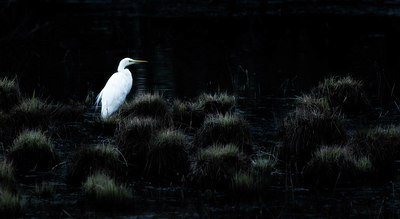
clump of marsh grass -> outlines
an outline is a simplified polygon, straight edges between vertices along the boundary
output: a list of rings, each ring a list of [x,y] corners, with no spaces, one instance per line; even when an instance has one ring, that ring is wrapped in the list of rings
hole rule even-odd
[[[16,194],[8,189],[1,187],[0,188],[0,217],[3,218],[15,218],[19,216],[21,214],[22,210],[22,202],[20,197]]]
[[[306,181],[314,183],[320,185],[330,185],[332,186],[338,184],[343,183],[343,181],[349,180],[355,172],[355,164],[354,158],[352,154],[348,148],[343,146],[323,146],[315,152],[313,157],[304,170],[304,176]]]
[[[130,189],[123,185],[117,183],[114,179],[107,175],[103,173],[95,173],[87,178],[83,185],[83,190],[86,196],[88,201],[96,206],[105,207],[111,207],[124,206],[128,205],[132,198],[132,193]]]
[[[175,100],[172,105],[172,117],[175,125],[179,127],[190,128],[198,128],[203,122],[207,115],[220,113],[223,114],[228,113],[232,113],[234,108],[236,104],[236,100],[234,96],[228,95],[227,93],[223,93],[209,94],[204,93],[199,96],[192,102],[183,102],[179,100]]]
[[[319,145],[329,145],[343,143],[347,138],[343,123],[343,119],[341,115],[332,111],[322,111],[314,109],[307,109],[297,108],[285,118],[283,125],[283,150],[282,154],[287,162],[300,168],[309,161],[313,152],[317,150]]]
[[[360,173],[362,175],[367,175],[373,172],[374,170],[371,160],[367,157],[362,157],[358,159],[356,159],[355,158],[354,163],[356,171]]]
[[[334,77],[327,78],[322,82],[318,86],[312,90],[312,93],[318,97],[327,98],[328,101],[331,107],[336,107],[340,108],[344,112],[356,113],[363,109],[367,106],[367,100],[364,93],[363,88],[363,83],[360,81],[355,79],[350,76],[343,77],[333,76]]]
[[[35,130],[25,130],[15,139],[12,145],[9,149],[8,154],[8,158],[14,163],[17,170],[20,171],[43,170],[47,170],[55,164],[57,160],[57,156],[54,150],[52,141],[41,131]]]
[[[203,123],[206,116],[206,114],[201,107],[195,102],[196,103],[190,102],[183,102],[179,100],[175,100],[172,104],[172,117],[175,126],[183,128],[196,128],[200,127],[202,123]]]
[[[23,99],[20,103],[13,108],[13,114],[17,122],[23,126],[30,127],[47,127],[49,122],[49,118],[53,112],[52,108],[44,101],[34,96],[31,98]]]
[[[41,115],[47,113],[47,111],[49,108],[49,107],[45,102],[40,99],[36,97],[31,97],[33,98],[28,98],[23,100],[20,104],[16,106],[15,111],[32,115]],[[48,115],[49,114],[45,115],[48,116]]]
[[[155,131],[159,129],[160,125],[157,120],[150,117],[134,117],[126,120],[121,123],[118,134],[118,139],[119,145],[123,145],[128,147],[138,142],[148,142]]]
[[[106,135],[114,135],[117,130],[118,127],[121,120],[121,118],[120,117],[116,115],[113,115],[109,117],[104,119],[102,118],[96,119],[95,124],[94,123],[96,131],[98,131]]]
[[[171,109],[172,113],[172,118],[175,123],[179,123],[182,124],[186,121],[190,120],[191,115],[190,112],[189,104],[181,101],[177,99],[173,101]],[[190,121],[189,122],[190,124]]]
[[[238,194],[242,196],[244,195],[255,194],[261,190],[261,185],[259,181],[252,174],[247,172],[239,171],[239,172],[235,174],[232,178],[232,189],[235,194]]]
[[[241,153],[239,147],[235,145],[231,144],[225,145],[214,145],[210,147],[206,148],[201,148],[192,159],[190,169],[190,175],[193,181],[197,184],[204,187],[217,187],[226,188],[230,183],[233,176],[244,166],[245,162],[245,158],[243,153]]]
[[[6,160],[2,160],[0,163],[0,181],[1,183],[6,182],[13,182],[15,180],[14,177],[14,168],[12,164],[12,163]]]
[[[6,111],[7,112],[13,107],[18,104],[21,99],[21,95],[19,86],[16,79],[9,79],[7,77],[0,79],[0,110]]]
[[[233,176],[232,181],[232,187],[233,191],[237,194],[257,194],[263,192],[264,188],[271,184],[272,180],[272,173],[276,166],[277,162],[275,158],[269,157],[258,157],[258,158],[251,160],[250,167],[248,171],[240,171]]]
[[[323,97],[319,98],[309,94],[304,94],[304,95],[297,97],[295,101],[298,108],[302,110],[317,111],[324,112],[328,112],[332,110],[330,106],[327,98]]]
[[[156,119],[160,119],[160,120],[169,122],[169,113],[170,115],[168,103],[164,100],[162,96],[158,94],[142,94],[137,96],[131,101],[122,106],[120,113],[122,117],[130,117],[136,116],[143,117],[151,117]]]
[[[12,163],[6,160],[2,160],[4,161],[0,161],[0,187],[6,188],[10,188],[14,189],[15,185],[14,167],[13,167]]]
[[[224,114],[232,111],[236,104],[236,100],[234,96],[232,95],[228,95],[227,93],[223,93],[209,94],[204,93],[199,96],[194,104],[196,104],[197,108],[202,110],[203,111],[207,114],[212,113],[220,113]]]
[[[174,124],[178,126],[179,127],[192,127],[193,121],[193,112],[189,102],[183,102],[179,100],[174,100],[174,101],[172,104],[172,118],[174,122]]]
[[[255,176],[268,176],[272,173],[276,166],[277,162],[275,158],[272,158],[260,157],[251,161],[251,170]]]
[[[360,156],[364,156],[369,158],[373,166],[380,174],[384,175],[388,174],[389,175],[393,174],[394,170],[394,161],[400,157],[400,126],[389,125],[391,126],[379,126],[369,130],[359,132],[355,138],[353,144],[353,149],[356,155]]]
[[[51,184],[44,182],[43,182],[39,184],[36,184],[34,189],[33,194],[42,198],[49,198],[53,197],[55,193],[55,189],[54,188]]]
[[[70,167],[68,177],[68,181],[73,184],[78,184],[82,182],[86,177],[99,171],[103,172],[115,177],[119,176],[123,176],[127,169],[127,164],[124,158],[119,150],[115,146],[109,145],[101,145],[103,144],[90,147],[81,148],[76,154],[74,158]]]
[[[147,156],[147,160],[145,168],[145,174],[152,177],[157,176],[164,178],[173,178],[180,177],[187,172],[188,162],[188,151],[190,148],[190,143],[186,135],[179,131],[170,129],[165,129],[167,130],[162,130],[155,134],[151,140],[149,146],[149,150]]]
[[[143,169],[145,164],[147,155],[149,148],[148,144],[152,136],[160,127],[160,123],[156,119],[148,117],[132,117],[134,118],[129,118],[120,123],[119,129],[117,133],[117,140],[118,144],[128,160],[134,163],[139,169]]]
[[[257,188],[258,186],[260,191],[273,182],[273,177],[272,173],[276,168],[278,162],[276,158],[271,156],[269,157],[259,157],[251,161],[250,170],[250,172],[254,178],[257,183]]]
[[[251,151],[251,135],[249,126],[247,122],[238,116],[234,114],[215,114],[207,117],[202,126],[197,132],[195,138],[196,144],[205,147],[203,146],[211,145],[215,143],[224,144],[231,143],[240,146],[241,149],[247,151]]]
[[[180,100],[177,99],[173,101],[172,106],[172,112],[174,120],[175,118],[180,121],[190,116],[190,110],[189,103],[180,101]]]

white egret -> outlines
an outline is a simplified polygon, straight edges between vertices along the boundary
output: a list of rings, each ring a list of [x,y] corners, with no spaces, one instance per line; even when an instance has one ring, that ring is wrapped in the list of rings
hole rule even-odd
[[[111,115],[118,110],[120,106],[124,103],[126,97],[130,91],[132,87],[132,83],[133,81],[131,72],[126,67],[133,64],[148,62],[143,60],[136,60],[129,58],[123,58],[120,62],[116,73],[111,76],[102,90],[98,95],[96,99],[96,107],[101,102],[101,117],[104,119],[108,118]]]

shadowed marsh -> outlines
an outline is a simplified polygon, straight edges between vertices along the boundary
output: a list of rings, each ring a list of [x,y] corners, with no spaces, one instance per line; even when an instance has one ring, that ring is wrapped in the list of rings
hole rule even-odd
[[[399,120],[398,94],[400,33],[398,29],[398,1],[373,2],[361,0],[355,4],[348,2],[336,8],[336,2],[315,1],[311,4],[298,4],[294,1],[180,1],[172,4],[162,1],[89,1],[18,1],[8,1],[0,11],[0,48],[2,78],[7,77],[0,84],[0,160],[5,159],[2,183],[13,185],[5,189],[12,195],[3,196],[16,206],[15,217],[33,218],[94,217],[187,217],[192,218],[213,217],[296,218],[304,216],[314,218],[382,217],[395,218],[400,213],[398,160],[396,132]],[[115,70],[115,63],[123,57],[149,59],[148,65],[130,67],[134,81],[133,89],[127,98],[126,105],[109,120],[100,120],[94,105],[94,97]],[[18,164],[7,156],[13,143],[26,128],[41,130],[52,142],[58,161],[43,170],[19,171]],[[349,16],[336,16],[349,11],[358,12]],[[14,169],[14,180],[9,180],[11,165]],[[311,12],[312,16],[300,16],[293,11],[303,14]],[[359,14],[379,14],[370,18]]]

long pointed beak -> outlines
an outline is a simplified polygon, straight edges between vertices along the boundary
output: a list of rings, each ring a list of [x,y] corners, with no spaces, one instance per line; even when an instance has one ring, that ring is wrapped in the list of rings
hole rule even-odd
[[[143,60],[132,60],[136,63],[146,63],[149,61]]]

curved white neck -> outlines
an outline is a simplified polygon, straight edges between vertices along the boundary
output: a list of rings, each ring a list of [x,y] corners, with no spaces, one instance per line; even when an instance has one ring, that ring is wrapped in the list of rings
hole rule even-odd
[[[119,71],[123,71],[127,66],[126,64],[122,63],[120,63],[117,69],[118,73]]]

